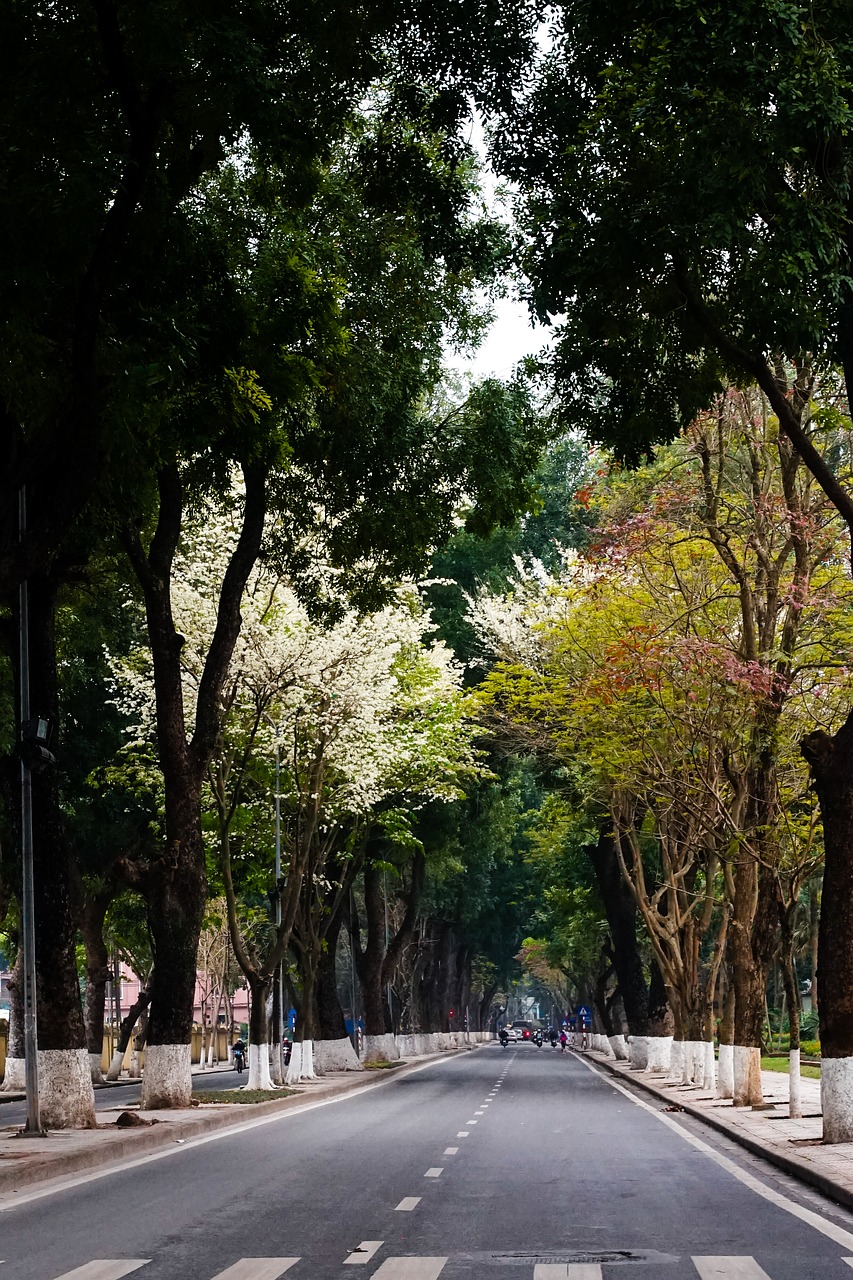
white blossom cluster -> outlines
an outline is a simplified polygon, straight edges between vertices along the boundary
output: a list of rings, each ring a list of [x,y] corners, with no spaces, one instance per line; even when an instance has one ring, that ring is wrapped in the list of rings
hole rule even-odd
[[[221,706],[223,751],[252,735],[252,751],[271,758],[277,737],[282,763],[282,798],[297,807],[316,800],[326,823],[364,815],[384,801],[398,798],[415,805],[429,798],[454,799],[466,775],[478,769],[474,725],[464,718],[460,667],[444,644],[426,639],[432,625],[413,588],[401,588],[393,601],[380,611],[363,617],[347,609],[335,624],[314,620],[287,584],[260,564],[252,575],[241,606],[243,624],[230,665]],[[187,736],[192,735],[199,687],[216,622],[218,593],[237,535],[236,512],[218,509],[205,512],[183,540],[173,568],[172,607],[175,627],[183,638],[181,654]],[[117,702],[132,720],[129,746],[155,742],[154,694],[150,653],[143,647],[128,659],[113,662]]]

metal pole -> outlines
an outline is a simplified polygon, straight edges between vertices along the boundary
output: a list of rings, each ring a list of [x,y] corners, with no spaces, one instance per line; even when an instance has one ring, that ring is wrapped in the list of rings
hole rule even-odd
[[[23,995],[24,1017],[25,1072],[27,1100],[27,1119],[23,1134],[35,1136],[44,1134],[40,1118],[39,1079],[37,1053],[38,1049],[34,901],[32,802],[31,770],[22,750],[20,765],[22,817],[21,836],[22,860],[22,914],[24,989]],[[28,585],[25,577],[19,587],[19,690],[21,727],[30,719],[30,697],[28,611]],[[19,540],[23,541],[26,530],[26,492],[23,486],[19,492]]]
[[[280,757],[278,725],[274,725],[275,743],[275,878],[276,892],[275,905],[276,931],[279,935],[282,919],[282,906],[279,885],[281,877],[281,837],[280,814]],[[284,1015],[283,958],[277,966],[276,983],[278,996],[277,1005],[277,1028],[278,1050],[281,1061],[280,1066],[283,1075],[284,1069],[283,1019]]]

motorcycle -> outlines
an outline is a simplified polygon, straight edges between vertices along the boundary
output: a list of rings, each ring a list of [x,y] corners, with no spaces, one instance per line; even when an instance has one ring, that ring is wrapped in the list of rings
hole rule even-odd
[[[245,1063],[245,1052],[243,1048],[234,1047],[233,1052],[233,1056],[235,1068],[238,1074],[242,1074]]]
[[[505,1048],[508,1046],[509,1041],[509,1037],[506,1031],[502,1029],[499,1035],[500,1042],[502,1047]]]
[[[543,1036],[541,1030],[537,1030],[534,1035],[533,1039],[537,1047],[542,1047],[543,1043]]]

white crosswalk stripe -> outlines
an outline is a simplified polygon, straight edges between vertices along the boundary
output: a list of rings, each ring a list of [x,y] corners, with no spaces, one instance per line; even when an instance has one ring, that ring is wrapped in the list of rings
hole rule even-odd
[[[216,1275],[212,1280],[275,1280],[292,1266],[299,1261],[299,1257],[281,1258],[262,1258],[243,1258]]]
[[[385,1260],[373,1275],[372,1280],[437,1280],[447,1261],[446,1257],[396,1257]]]
[[[62,1275],[56,1280],[116,1280],[149,1263],[151,1259],[95,1259]]]
[[[692,1260],[701,1280],[770,1280],[767,1274],[751,1256],[694,1256]]]
[[[537,1264],[534,1269],[534,1280],[602,1280],[602,1270],[600,1264],[584,1263],[576,1264]]]
[[[421,1197],[405,1197],[396,1207],[396,1211],[412,1211],[420,1202]]]
[[[384,1242],[380,1240],[376,1241],[369,1241],[362,1241],[359,1245],[345,1260],[345,1264],[355,1264],[353,1265],[365,1264],[369,1262]]]

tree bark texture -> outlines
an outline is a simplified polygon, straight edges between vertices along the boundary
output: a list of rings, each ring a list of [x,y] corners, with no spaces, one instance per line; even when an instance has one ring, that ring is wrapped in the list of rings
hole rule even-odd
[[[32,774],[34,905],[36,951],[39,1047],[43,1050],[85,1050],[86,1042],[76,962],[76,929],[72,905],[69,855],[62,823],[56,766]],[[32,716],[48,716],[57,725],[59,716],[54,618],[55,584],[39,574],[29,580],[30,700]]]
[[[339,912],[329,925],[326,935],[326,945],[321,953],[317,968],[316,993],[317,1017],[317,1034],[319,1040],[340,1040],[347,1036],[345,1022],[338,994],[336,965],[338,940],[343,922],[343,913]]]
[[[820,731],[807,736],[801,744],[802,752],[811,768],[823,818],[825,861],[818,939],[818,976],[820,991],[820,1036],[822,1058],[853,1057],[853,856],[853,716],[852,712],[834,737]]]
[[[594,870],[598,892],[603,904],[613,945],[613,963],[622,998],[629,1035],[648,1035],[649,994],[637,941],[637,906],[631,888],[625,881],[618,863],[613,837],[608,826],[602,828],[596,845],[587,847],[587,852]]]

